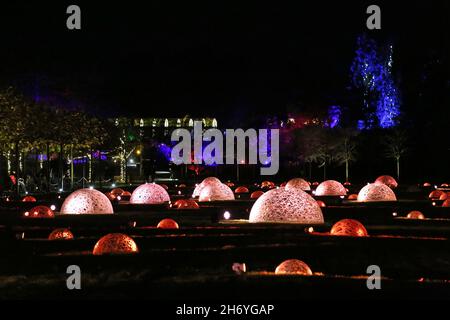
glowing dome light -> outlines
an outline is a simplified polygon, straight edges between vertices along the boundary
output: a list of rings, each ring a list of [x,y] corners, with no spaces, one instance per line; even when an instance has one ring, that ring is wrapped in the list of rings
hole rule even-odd
[[[275,186],[274,182],[270,181],[263,181],[261,184],[261,188],[267,188],[271,189],[276,187]]]
[[[172,206],[178,209],[198,209],[200,208],[196,201],[192,199],[179,199],[181,200],[177,200]]]
[[[152,183],[148,183],[140,186],[135,189],[132,194],[130,200],[130,204],[160,204],[171,201],[169,195],[164,188],[157,184]]]
[[[164,219],[160,221],[157,226],[158,229],[179,229],[179,225],[178,224],[175,220],[171,219]]]
[[[249,189],[248,188],[244,186],[241,186],[237,188],[236,187],[235,192],[236,194],[247,193],[249,193]]]
[[[313,274],[310,268],[307,264],[300,260],[295,259],[291,259],[283,262],[279,265],[277,267],[275,271],[275,274],[280,275],[300,275],[309,276],[313,275]]]
[[[444,194],[446,193],[441,190],[435,190],[431,192],[428,197],[429,197],[429,199],[433,200],[437,200]]]
[[[309,191],[311,190],[310,185],[307,181],[301,178],[295,178],[288,181],[285,186],[286,190],[294,189],[298,189],[297,188],[303,191]]]
[[[37,206],[24,213],[24,216],[28,218],[54,218],[54,212],[49,208],[45,206]]]
[[[375,181],[375,183],[380,183],[384,184],[388,186],[392,189],[397,188],[398,184],[396,180],[391,176],[387,175],[381,175],[383,176],[379,176]]]
[[[316,201],[319,206],[319,207],[324,208],[326,207],[325,201],[324,203],[322,200],[318,200]]]
[[[444,201],[447,200],[448,196],[448,194],[446,193],[442,193],[439,198],[440,201]]]
[[[235,197],[233,192],[229,187],[224,184],[219,184],[221,185],[210,185],[203,188],[199,196],[199,200],[200,202],[211,201],[218,201],[235,200]]]
[[[231,215],[229,211],[225,211],[223,215],[223,217],[225,220],[229,220],[231,217]]]
[[[300,190],[286,190],[281,188],[279,189],[272,189],[257,199],[252,208],[250,214],[249,221],[253,223],[265,222],[266,223],[289,223],[312,224],[322,224],[324,221],[321,209],[315,200],[305,192]]]
[[[106,192],[105,195],[110,201],[112,201],[116,200],[117,197],[110,192]]]
[[[264,192],[260,190],[256,190],[258,191],[254,191],[250,196],[251,199],[257,199],[264,194]]]
[[[426,181],[423,185],[423,187],[431,187],[431,183],[427,182]]]
[[[81,189],[74,192],[67,197],[64,202],[61,208],[61,213],[66,214],[110,214],[114,213],[112,205],[109,199],[104,194],[97,190],[93,189]]]
[[[343,219],[334,224],[330,232],[331,235],[338,236],[342,236],[363,237],[367,237],[368,233],[363,224],[356,220],[350,219]]]
[[[110,194],[116,197],[119,196],[121,196],[124,192],[124,190],[120,188],[116,188],[112,190],[111,190]]]
[[[316,188],[315,193],[316,196],[341,196],[346,195],[346,190],[344,186],[340,183],[338,181],[332,180],[328,180],[323,182]]]
[[[450,199],[448,199],[444,201],[442,205],[442,207],[450,207]]]
[[[425,219],[425,217],[422,212],[418,211],[412,211],[408,213],[407,218],[410,219],[417,219],[421,220]]]
[[[222,183],[218,178],[214,177],[209,177],[207,178],[206,178],[199,184],[195,187],[192,197],[199,197],[201,192],[205,187],[215,185],[221,185]],[[233,185],[230,186],[234,186],[234,183]]]
[[[139,252],[138,248],[136,244],[132,238],[124,234],[118,233],[112,233],[106,235],[99,240],[95,245],[93,251],[93,255],[108,255],[131,254]]]
[[[31,196],[25,196],[22,200],[22,202],[35,202],[37,201],[35,197]]]
[[[51,232],[48,238],[48,240],[69,240],[74,239],[74,236],[70,230],[65,228],[58,228],[60,229],[56,229]]]
[[[122,198],[125,197],[130,197],[133,195],[128,191],[124,191],[121,196]]]
[[[397,201],[396,195],[391,188],[384,184],[378,183],[374,183],[367,185],[361,189],[358,195],[358,201],[363,202],[370,202]]]
[[[356,194],[352,194],[348,196],[348,200],[357,200],[358,195]]]

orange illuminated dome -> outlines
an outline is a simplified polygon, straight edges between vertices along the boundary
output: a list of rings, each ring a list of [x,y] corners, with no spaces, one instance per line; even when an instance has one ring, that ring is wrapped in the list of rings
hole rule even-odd
[[[239,194],[240,193],[249,193],[249,189],[247,187],[241,186],[235,189],[235,193]]]
[[[232,182],[228,181],[224,183],[226,185],[231,188],[235,186],[236,185]]]
[[[114,197],[121,196],[123,194],[124,190],[120,188],[116,188],[112,190],[111,190],[110,194],[114,196]]]
[[[61,228],[60,229],[56,229],[52,231],[48,238],[50,240],[67,240],[74,239],[74,237],[72,233],[69,229]]]
[[[192,199],[188,199],[184,200],[185,199],[179,199],[181,200],[177,200],[172,206],[178,209],[199,209],[199,206],[196,201]]]
[[[449,184],[445,183],[443,183],[442,182],[441,187],[449,187]]]
[[[177,222],[172,219],[163,219],[158,223],[157,228],[162,229],[179,229],[179,226]]]
[[[288,182],[284,182],[280,184],[280,187],[286,187],[287,183]]]
[[[395,194],[390,187],[384,184],[378,183],[375,183],[367,185],[361,189],[358,195],[358,201],[365,202],[376,202],[393,201],[397,201]]]
[[[264,192],[259,190],[255,191],[250,195],[251,200],[252,199],[257,199],[264,194]]]
[[[169,195],[165,189],[159,185],[154,183],[148,183],[140,186],[135,189],[132,194],[130,200],[130,204],[161,204],[170,201]]]
[[[275,184],[273,182],[269,181],[263,181],[261,184],[261,188],[275,188]]]
[[[325,201],[324,203],[322,200],[316,200],[316,201],[319,206],[319,207],[324,208],[326,207]]]
[[[125,234],[117,233],[113,233],[106,235],[99,240],[95,245],[93,251],[93,255],[107,255],[130,254],[136,253],[139,251],[137,246],[133,239]]]
[[[186,188],[186,184],[181,184],[177,187],[180,188]]]
[[[307,264],[300,260],[295,259],[291,259],[283,262],[276,268],[275,273],[275,274],[282,275],[300,275],[309,276],[313,275],[313,274],[310,268]]]
[[[440,190],[435,190],[431,192],[428,197],[430,198],[428,199],[435,200],[439,200],[441,196],[446,194],[446,193]]]
[[[114,201],[116,199],[116,195],[115,197],[111,192],[106,192],[105,195],[110,201]]]
[[[348,200],[357,200],[358,195],[356,194],[352,194],[348,196]]]
[[[425,217],[422,212],[418,211],[410,211],[412,212],[408,213],[407,218],[410,219],[421,219],[419,220],[425,219]]]
[[[108,197],[99,191],[94,189],[81,189],[74,192],[67,197],[64,202],[61,208],[61,213],[66,214],[110,214],[114,213],[112,205]]]
[[[305,180],[301,178],[295,178],[288,181],[285,186],[286,190],[295,189],[299,189],[303,191],[310,191],[311,189],[309,183]]]
[[[317,187],[319,184],[318,182],[314,182],[310,185],[315,186]]]
[[[199,197],[202,190],[206,187],[216,185],[221,185],[222,183],[218,178],[214,177],[207,177],[209,178],[205,178],[201,183],[197,185],[193,192],[192,198],[193,197]],[[234,183],[233,185],[230,186],[234,186]]]
[[[450,207],[450,199],[448,199],[444,201],[442,205],[442,207]]]
[[[356,220],[350,219],[343,219],[334,224],[330,232],[331,235],[338,236],[364,237],[368,236],[368,233],[363,224]]]
[[[384,184],[388,186],[392,189],[396,188],[398,185],[397,181],[391,176],[387,175],[381,175],[383,176],[379,176],[375,181],[375,183],[380,183]]]
[[[214,185],[210,185],[203,188],[199,196],[199,200],[200,202],[211,201],[218,201],[235,200],[235,197],[233,192],[229,187],[224,184],[216,185],[215,183]]]
[[[133,195],[128,191],[124,191],[121,196],[124,197],[130,197]]]
[[[423,187],[431,187],[431,184],[427,182],[426,181],[423,185]]]
[[[162,187],[167,191],[169,189],[167,185],[163,184],[160,184],[161,188]]]
[[[22,200],[22,202],[35,202],[37,201],[35,197],[31,196],[25,196]]]
[[[316,196],[345,196],[346,194],[346,190],[344,186],[340,183],[338,181],[332,180],[328,180],[323,182],[316,188],[315,193]]]
[[[45,206],[37,206],[24,213],[24,217],[31,218],[54,218],[54,214],[52,210],[49,208]]]
[[[444,201],[448,198],[448,194],[446,193],[442,193],[439,198],[439,200]]]
[[[295,189],[296,190],[286,190],[281,188],[279,189],[273,189],[267,192],[256,200],[250,212],[249,221],[253,223],[289,223],[312,224],[322,224],[324,221],[321,209],[315,200],[310,195],[303,191]]]
[[[348,181],[347,181],[342,184],[345,186],[351,186],[351,183]]]

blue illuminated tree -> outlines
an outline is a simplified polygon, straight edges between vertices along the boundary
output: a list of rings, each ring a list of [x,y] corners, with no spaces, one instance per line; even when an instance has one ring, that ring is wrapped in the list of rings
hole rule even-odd
[[[394,81],[392,74],[392,68],[393,62],[392,55],[393,47],[389,46],[385,55],[383,48],[377,45],[375,41],[364,35],[358,37],[356,54],[350,69],[352,79],[352,83],[355,88],[362,90],[363,94],[363,106],[364,120],[359,123],[359,129],[370,129],[377,125],[383,128],[387,128],[395,126],[400,112],[400,98],[399,91]]]

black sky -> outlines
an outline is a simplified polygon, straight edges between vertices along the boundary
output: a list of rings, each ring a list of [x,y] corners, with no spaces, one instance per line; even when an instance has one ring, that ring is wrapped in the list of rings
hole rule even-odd
[[[435,54],[445,59],[449,59],[450,1],[434,1],[294,1],[289,4],[252,2],[214,1],[197,2],[177,1],[118,2],[80,1],[49,3],[40,2],[0,4],[0,32],[2,43],[0,54],[0,81],[2,85],[16,84],[29,94],[38,91],[43,95],[62,94],[66,97],[102,114],[175,116],[187,114],[229,117],[234,114],[282,112],[289,103],[298,103],[320,107],[342,102],[345,98],[349,77],[348,72],[355,48],[356,36],[365,31],[366,9],[369,4],[379,4],[382,10],[382,30],[368,32],[372,36],[395,43],[395,64],[407,87],[414,88],[420,69],[429,56]],[[77,3],[82,9],[82,31],[70,31],[66,29],[66,6]]]

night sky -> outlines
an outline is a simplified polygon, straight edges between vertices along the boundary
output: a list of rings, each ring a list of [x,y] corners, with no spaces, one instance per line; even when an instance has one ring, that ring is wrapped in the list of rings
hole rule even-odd
[[[122,2],[76,1],[47,4],[40,2],[1,4],[0,30],[2,42],[0,53],[0,84],[17,86],[28,95],[49,99],[58,96],[62,104],[78,104],[101,115],[180,116],[187,114],[203,116],[210,115],[229,120],[245,117],[251,113],[268,114],[285,112],[289,104],[299,104],[309,108],[324,108],[333,104],[344,104],[350,83],[349,70],[354,54],[357,36],[366,30],[366,7],[371,4],[379,4],[382,10],[382,31],[369,31],[369,36],[394,43],[394,70],[404,91],[405,109],[413,108],[424,65],[430,59],[443,59],[442,72],[449,76],[450,1],[372,1],[368,2],[318,1],[296,1],[289,5],[255,2],[209,1],[182,1]],[[66,29],[66,6],[77,3],[82,9],[82,31],[70,31]]]

